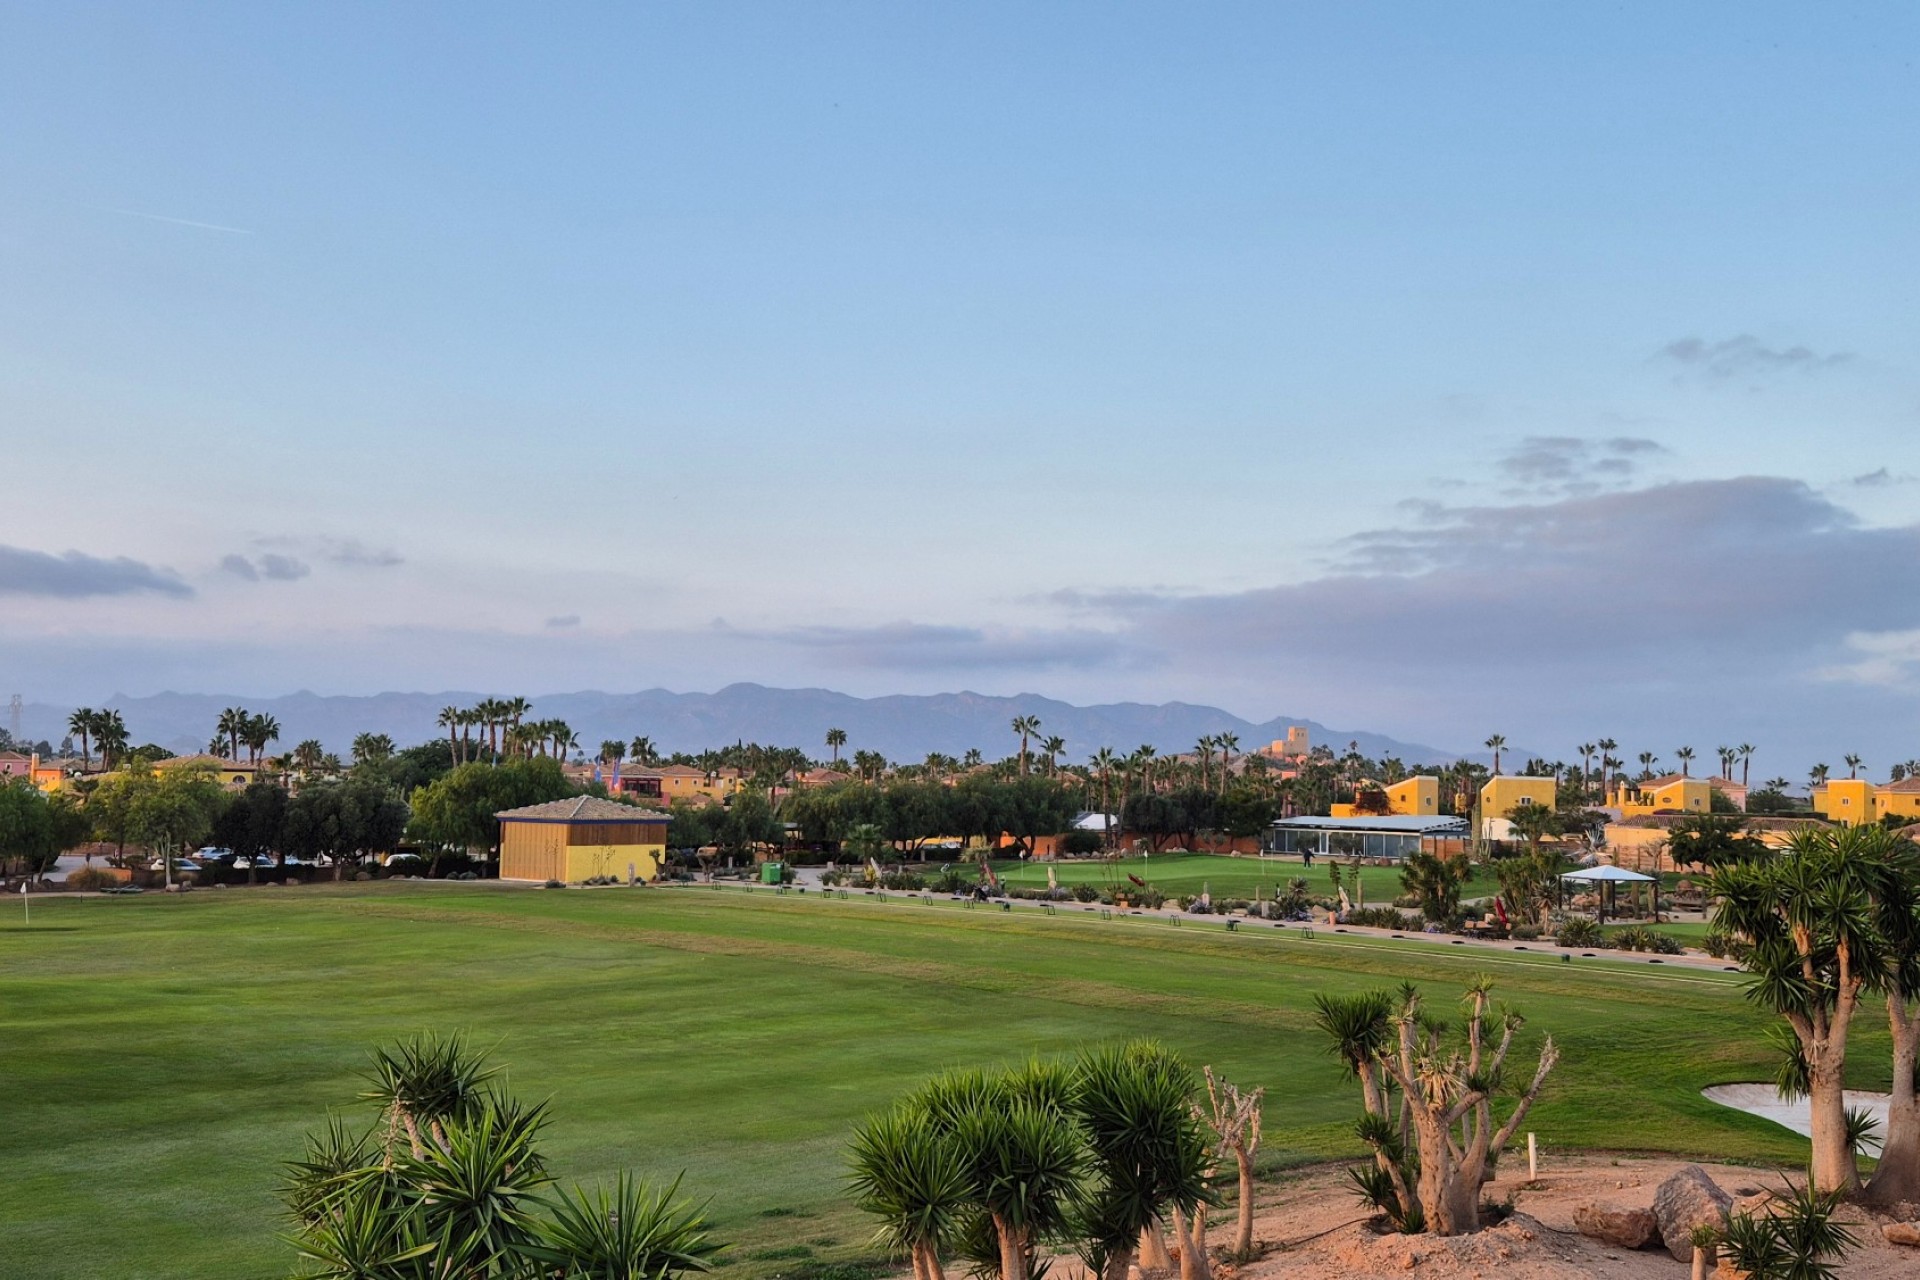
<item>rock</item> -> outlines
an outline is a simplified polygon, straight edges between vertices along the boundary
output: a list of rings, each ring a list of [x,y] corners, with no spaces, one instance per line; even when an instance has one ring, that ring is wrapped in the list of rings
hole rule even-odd
[[[1920,1247],[1920,1223],[1894,1222],[1882,1225],[1882,1234],[1889,1243],[1913,1247]]]
[[[1579,1207],[1575,1213],[1575,1226],[1581,1234],[1614,1247],[1626,1249],[1642,1249],[1655,1240],[1659,1232],[1659,1224],[1652,1210],[1635,1208],[1625,1209],[1590,1204]]]
[[[1662,1242],[1676,1262],[1690,1263],[1692,1259],[1691,1233],[1702,1225],[1722,1230],[1728,1225],[1731,1200],[1698,1165],[1685,1165],[1656,1189],[1652,1210]]]
[[[1732,1203],[1731,1212],[1735,1214],[1758,1215],[1764,1213],[1774,1203],[1776,1198],[1772,1192],[1763,1189],[1750,1193],[1743,1193],[1736,1196]]]

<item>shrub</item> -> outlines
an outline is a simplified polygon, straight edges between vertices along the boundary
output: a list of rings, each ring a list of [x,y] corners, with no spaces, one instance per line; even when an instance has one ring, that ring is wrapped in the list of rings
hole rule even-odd
[[[1683,949],[1678,940],[1672,936],[1641,926],[1632,926],[1615,930],[1609,940],[1609,945],[1615,949],[1669,955],[1679,955]]]
[[[1511,927],[1510,935],[1513,939],[1523,941],[1530,941],[1539,939],[1542,935],[1542,931],[1539,926],[1531,924],[1518,924]]]
[[[890,871],[882,874],[879,880],[879,887],[886,889],[912,892],[925,888],[925,880],[917,874],[906,871]]]
[[[947,866],[925,881],[928,888],[940,893],[965,893],[974,886],[974,879],[958,867]]]
[[[1573,917],[1562,924],[1554,937],[1555,945],[1567,948],[1597,948],[1605,945],[1605,932],[1597,921],[1583,917]]]
[[[1743,962],[1750,951],[1750,944],[1736,934],[1719,928],[1709,929],[1703,940],[1703,946],[1709,955],[1717,958],[1730,959],[1738,963]]]
[[[1345,923],[1366,927],[1384,928],[1398,930],[1419,929],[1422,923],[1419,917],[1410,916],[1390,907],[1360,907],[1349,911],[1345,919]]]
[[[1101,895],[1098,889],[1092,885],[1083,883],[1073,886],[1071,890],[1071,895],[1075,901],[1083,903],[1092,903],[1098,901]]]
[[[82,867],[69,873],[65,883],[68,890],[80,892],[94,892],[116,884],[118,880],[104,869],[93,867]]]

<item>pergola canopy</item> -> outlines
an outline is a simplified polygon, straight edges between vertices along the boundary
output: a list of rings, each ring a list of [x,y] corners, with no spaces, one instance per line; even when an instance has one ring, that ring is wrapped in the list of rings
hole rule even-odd
[[[1591,868],[1578,870],[1562,874],[1561,879],[1588,882],[1654,882],[1657,877],[1609,865],[1602,865]]]

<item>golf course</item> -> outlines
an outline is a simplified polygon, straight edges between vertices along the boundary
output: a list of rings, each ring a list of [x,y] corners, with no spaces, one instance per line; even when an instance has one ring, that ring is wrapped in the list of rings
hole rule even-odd
[[[9,1277],[278,1277],[291,1267],[276,1198],[281,1166],[333,1109],[361,1122],[360,1075],[371,1047],[421,1030],[462,1031],[492,1055],[516,1095],[552,1104],[544,1148],[562,1182],[600,1180],[623,1168],[668,1181],[681,1172],[731,1248],[723,1276],[831,1275],[822,1263],[867,1257],[871,1228],[846,1205],[844,1145],[854,1122],[944,1068],[1065,1052],[1089,1043],[1151,1035],[1246,1086],[1265,1086],[1266,1168],[1354,1154],[1357,1095],[1313,1026],[1313,997],[1418,983],[1444,1013],[1473,973],[1493,973],[1501,999],[1527,1015],[1526,1055],[1548,1031],[1566,1054],[1529,1123],[1546,1153],[1569,1148],[1658,1151],[1790,1164],[1805,1159],[1805,1141],[1699,1097],[1706,1084],[1770,1079],[1773,1059],[1735,974],[1396,943],[1321,932],[1168,923],[1160,918],[966,908],[949,900],[694,887],[542,891],[489,884],[389,883],[41,900],[0,924],[0,1079],[6,1080],[7,1122],[0,1126],[0,1274]],[[1884,1022],[1862,1018],[1860,1064],[1886,1063]]]

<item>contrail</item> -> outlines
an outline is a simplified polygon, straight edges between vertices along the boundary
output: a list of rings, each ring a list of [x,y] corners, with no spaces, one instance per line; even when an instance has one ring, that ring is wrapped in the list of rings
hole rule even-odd
[[[253,233],[250,229],[246,229],[131,210],[104,206],[90,206],[105,212],[176,225],[231,234],[249,235]]]

